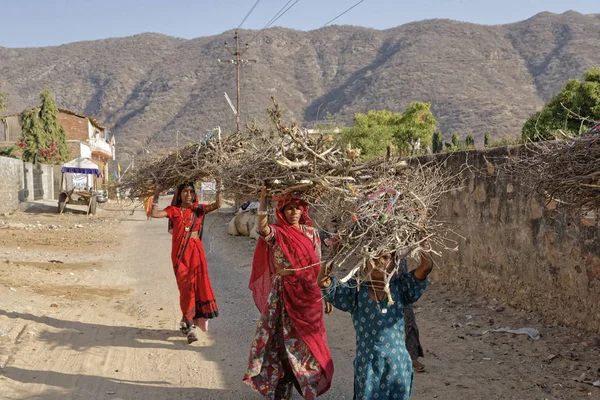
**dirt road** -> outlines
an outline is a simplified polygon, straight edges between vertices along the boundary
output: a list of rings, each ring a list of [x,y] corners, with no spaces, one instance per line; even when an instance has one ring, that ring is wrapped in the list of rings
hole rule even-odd
[[[221,313],[197,343],[189,345],[176,329],[179,318],[178,296],[169,258],[170,242],[165,220],[147,221],[141,210],[131,216],[120,211],[105,210],[97,216],[16,213],[0,220],[0,399],[260,399],[241,381],[258,316],[247,287],[254,240],[227,236],[227,215],[213,215],[207,222],[204,239],[211,276]],[[600,399],[600,389],[591,384],[600,379],[600,336],[540,322],[535,316],[522,311],[505,308],[491,300],[460,294],[437,283],[433,283],[417,306],[417,318],[426,355],[423,361],[429,372],[415,376],[414,399]],[[336,371],[332,388],[324,399],[352,399],[352,368],[354,333],[348,315],[335,311],[326,320]],[[540,330],[541,339],[533,340],[524,335],[485,332],[500,327],[531,327]]]

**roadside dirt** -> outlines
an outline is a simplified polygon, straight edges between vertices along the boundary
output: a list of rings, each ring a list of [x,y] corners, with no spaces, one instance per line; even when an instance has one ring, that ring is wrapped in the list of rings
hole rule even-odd
[[[254,243],[252,239],[228,236],[227,231],[228,214],[210,215],[206,226],[204,239],[212,282],[220,308],[220,316],[209,324],[209,333],[202,335],[200,341],[190,346],[176,329],[179,316],[177,291],[169,260],[170,242],[165,220],[147,221],[140,209],[132,215],[115,207],[90,217],[75,212],[68,215],[19,213],[0,218],[0,399],[259,399],[241,380],[258,316],[247,288]],[[600,399],[600,387],[592,386],[600,377],[600,335],[543,323],[534,314],[504,306],[491,299],[460,293],[436,282],[434,274],[431,285],[416,306],[417,320],[425,353],[426,373],[416,375],[413,399]],[[349,315],[337,311],[325,318],[336,370],[333,386],[323,399],[352,399],[352,364],[354,353],[354,334]],[[536,328],[540,334],[539,340],[508,333],[492,333],[492,328]]]

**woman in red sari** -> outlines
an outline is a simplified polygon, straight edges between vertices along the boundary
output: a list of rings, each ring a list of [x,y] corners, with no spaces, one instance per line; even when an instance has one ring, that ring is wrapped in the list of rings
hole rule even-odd
[[[193,183],[189,182],[179,186],[174,197],[174,202],[163,210],[158,210],[158,196],[155,196],[151,216],[155,218],[169,218],[172,229],[172,248],[171,257],[180,295],[180,305],[183,316],[180,325],[181,332],[187,336],[188,344],[198,340],[196,328],[207,331],[208,320],[218,316],[218,309],[209,278],[208,269],[200,236],[205,215],[210,212],[219,208],[221,203],[221,192],[219,186],[217,190],[217,197],[214,203],[206,205],[199,204]]]
[[[320,269],[320,242],[318,233],[313,227],[309,217],[307,203],[289,196],[278,199],[276,214],[277,224],[268,225],[266,206],[267,187],[262,193],[257,222],[260,235],[255,251],[249,287],[252,291],[255,303],[261,314],[250,354],[248,368],[243,380],[256,391],[270,399],[290,399],[294,386],[304,399],[313,399],[329,390],[333,373],[333,364],[328,346],[323,316],[322,298],[316,279]]]

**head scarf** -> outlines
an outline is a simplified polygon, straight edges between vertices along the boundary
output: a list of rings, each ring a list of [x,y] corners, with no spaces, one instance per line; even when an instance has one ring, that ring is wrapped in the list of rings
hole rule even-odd
[[[286,205],[297,202],[301,212],[300,224],[312,227],[312,222],[308,214],[308,204],[291,196],[277,197],[275,232],[277,244],[290,264],[289,268],[294,270],[294,275],[282,275],[281,294],[285,308],[294,329],[302,340],[308,347],[323,369],[327,378],[319,382],[319,395],[328,390],[333,373],[333,364],[329,350],[323,318],[322,298],[320,289],[317,283],[317,276],[321,267],[319,258],[312,240],[306,236],[302,229],[289,224],[284,217],[283,211]],[[264,238],[260,237],[255,250],[249,287],[252,291],[256,307],[264,314],[268,312],[267,299],[272,287],[272,277],[276,272],[273,249],[268,245]]]
[[[289,224],[285,218],[283,211],[286,205],[298,202],[301,210],[300,225],[313,226],[312,221],[308,214],[308,205],[300,199],[288,195],[274,198],[277,202],[276,209],[276,223],[274,227],[277,232],[279,245],[287,260],[292,264],[290,268],[297,269],[298,273],[304,271],[305,266],[314,265],[318,274],[320,266],[318,256],[310,239],[298,228]],[[261,313],[266,312],[267,299],[271,289],[272,283],[271,278],[276,272],[272,250],[263,237],[259,237],[255,251],[252,266],[252,272],[249,287],[253,294],[255,304]]]

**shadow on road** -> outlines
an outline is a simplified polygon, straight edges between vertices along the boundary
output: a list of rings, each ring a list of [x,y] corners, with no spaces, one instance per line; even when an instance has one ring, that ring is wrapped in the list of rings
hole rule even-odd
[[[49,389],[45,393],[28,397],[28,399],[52,400],[68,398],[75,399],[109,398],[117,400],[122,399],[132,400],[137,399],[204,399],[202,400],[241,398],[236,396],[235,390],[174,387],[163,381],[136,381],[92,375],[70,374],[52,371],[30,370],[7,366],[0,371],[4,379],[32,385],[43,384],[61,389]]]
[[[46,330],[39,332],[38,339],[45,342],[51,347],[61,347],[70,348],[77,351],[83,351],[87,349],[107,346],[116,347],[159,349],[194,351],[202,351],[202,346],[195,342],[191,347],[179,331],[163,329],[152,329],[123,326],[113,326],[62,320],[46,316],[42,317],[27,313],[9,312],[0,309],[0,316],[16,319],[20,319],[50,326],[62,330],[58,332],[53,332]]]

